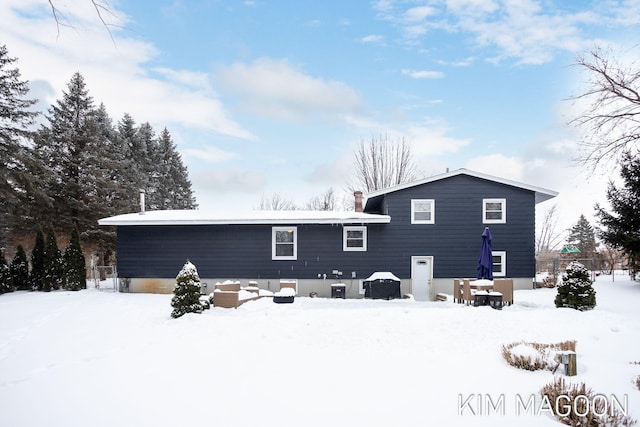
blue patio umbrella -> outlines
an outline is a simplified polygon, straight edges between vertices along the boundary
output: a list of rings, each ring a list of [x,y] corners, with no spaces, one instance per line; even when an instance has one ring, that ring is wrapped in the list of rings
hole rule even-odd
[[[490,232],[489,227],[485,227],[485,228],[482,234],[482,243],[480,255],[478,263],[478,279],[486,279],[493,280],[493,269],[492,246],[492,237]]]

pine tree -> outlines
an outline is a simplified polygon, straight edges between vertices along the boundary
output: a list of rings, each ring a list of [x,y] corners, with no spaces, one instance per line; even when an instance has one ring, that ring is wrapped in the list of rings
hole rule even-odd
[[[0,247],[0,294],[10,292],[14,290],[12,286],[11,278],[8,265],[7,265],[3,250]]]
[[[47,292],[53,290],[60,289],[64,279],[64,273],[61,252],[58,247],[56,237],[53,229],[50,225],[47,230],[47,233],[45,241],[44,262],[43,290]]]
[[[44,198],[44,194],[41,190],[36,179],[37,175],[35,172],[39,165],[27,142],[31,137],[30,127],[33,125],[38,113],[29,109],[38,101],[34,99],[25,99],[29,91],[28,82],[20,79],[21,74],[18,68],[13,68],[16,58],[9,57],[6,45],[0,45],[0,232],[0,247],[7,245],[7,236],[16,224],[23,224],[20,217],[21,210],[28,202],[27,198],[34,197]]]
[[[595,232],[594,228],[585,217],[584,215],[581,215],[577,223],[570,229],[570,233],[567,242],[570,245],[577,247],[580,251],[580,258],[595,258],[597,254],[597,246]]]
[[[193,209],[197,207],[192,191],[187,169],[184,165],[175,145],[167,128],[164,128],[159,137],[158,143],[159,159],[158,168],[159,176],[158,195],[157,199],[159,204],[159,209]]]
[[[200,279],[195,266],[187,260],[176,278],[176,283],[173,291],[174,295],[171,301],[173,309],[170,317],[177,318],[187,313],[202,313],[203,305],[199,302],[201,286]]]
[[[9,269],[13,285],[16,290],[30,290],[29,279],[29,269],[27,257],[22,244],[17,247],[16,253],[9,267]]]
[[[75,222],[84,231],[98,228],[96,221],[102,216],[101,205],[105,203],[96,196],[100,185],[98,181],[103,175],[96,167],[96,156],[100,156],[100,148],[105,140],[96,116],[96,109],[86,87],[83,77],[79,73],[75,73],[63,94],[63,98],[52,105],[47,116],[49,127],[45,126],[39,131],[35,141],[35,148],[40,157],[46,160],[48,174],[44,177],[46,190],[53,201],[52,209],[40,216],[50,221],[55,218],[56,227],[64,233],[70,233]]]
[[[74,226],[71,236],[70,242],[63,255],[65,275],[65,289],[75,291],[86,288],[86,261],[81,249],[79,235],[77,227]]]
[[[580,311],[590,310],[596,306],[596,293],[592,286],[592,282],[589,277],[589,272],[582,264],[576,261],[572,261],[568,266],[560,284],[558,286],[558,292],[555,301],[556,307],[564,307],[573,308]]]
[[[32,289],[41,291],[44,290],[45,264],[45,241],[43,232],[39,229],[36,233],[35,244],[31,256],[31,273],[30,278]]]
[[[619,189],[610,183],[606,196],[611,207],[609,211],[596,204],[596,214],[599,218],[600,224],[603,228],[599,234],[603,241],[612,247],[623,251],[627,256],[631,273],[635,276],[640,270],[640,215],[638,215],[638,206],[640,206],[640,155],[634,156],[630,153],[626,153],[623,157],[621,164],[621,176],[623,180],[623,186]]]

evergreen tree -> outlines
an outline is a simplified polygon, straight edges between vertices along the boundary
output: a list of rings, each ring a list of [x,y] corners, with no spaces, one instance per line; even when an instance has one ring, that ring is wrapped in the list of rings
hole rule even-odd
[[[15,255],[11,263],[9,268],[13,286],[17,290],[30,290],[29,277],[29,267],[26,253],[22,245],[18,245]]]
[[[141,178],[140,168],[134,151],[139,150],[139,140],[134,120],[129,114],[125,114],[117,126],[116,134],[113,143],[110,148],[111,153],[109,157],[113,163],[112,176],[112,181],[117,184],[119,191],[114,196],[112,207],[115,213],[120,214],[134,212],[138,209],[139,193],[140,188],[139,181]]]
[[[31,256],[31,273],[30,278],[32,289],[41,291],[44,290],[45,264],[45,241],[43,232],[39,229],[36,233],[35,244]]]
[[[140,150],[144,152],[144,156],[135,158],[138,162],[141,173],[140,180],[138,181],[140,188],[145,190],[147,206],[148,210],[156,210],[160,209],[160,204],[158,198],[161,170],[158,166],[161,162],[161,158],[155,133],[150,124],[147,122],[139,126],[138,133],[140,140]]]
[[[12,283],[8,265],[7,265],[3,250],[0,247],[0,294],[1,294],[13,291]]]
[[[594,227],[589,222],[584,215],[581,215],[577,223],[570,229],[570,233],[567,242],[570,245],[577,247],[580,251],[580,258],[595,258],[597,255],[597,247],[595,231]]]
[[[63,98],[52,105],[47,116],[49,126],[43,126],[36,138],[36,150],[42,159],[46,159],[48,173],[45,179],[47,192],[53,200],[52,209],[41,217],[50,220],[55,217],[56,227],[66,233],[70,233],[74,222],[85,231],[98,228],[96,222],[102,215],[101,207],[105,200],[99,200],[97,192],[103,175],[96,167],[96,156],[100,156],[100,148],[104,140],[101,128],[96,117],[96,110],[80,73],[75,73],[63,94]]]
[[[71,236],[70,242],[63,255],[65,275],[65,289],[74,291],[86,288],[86,261],[81,249],[79,235],[77,227],[74,226]]]
[[[635,276],[640,270],[640,216],[637,211],[640,204],[640,156],[626,152],[621,162],[621,176],[623,180],[623,187],[617,188],[613,183],[609,184],[606,196],[612,209],[606,210],[596,204],[596,214],[599,218],[600,224],[603,228],[599,234],[603,241],[613,248],[623,251],[628,259],[630,272]]]
[[[60,289],[64,279],[64,272],[61,252],[58,247],[56,237],[53,229],[50,225],[47,230],[47,233],[45,241],[44,262],[43,290],[48,291]]]
[[[45,197],[37,182],[35,171],[38,167],[38,164],[27,142],[32,138],[30,129],[38,113],[29,109],[38,101],[34,99],[26,99],[29,89],[28,82],[20,79],[21,75],[19,69],[12,66],[18,60],[9,56],[6,45],[0,45],[0,237],[0,247],[8,244],[6,237],[15,224],[22,224],[21,218],[15,218],[21,214],[15,210],[25,206],[25,198],[30,197]]]
[[[158,142],[158,148],[160,160],[158,164],[159,180],[157,199],[160,209],[193,209],[197,207],[192,191],[191,184],[188,175],[187,169],[183,164],[181,157],[175,145],[167,128],[164,128],[160,135]]]
[[[203,305],[199,302],[201,286],[200,279],[195,266],[187,260],[176,278],[176,283],[173,291],[174,295],[171,301],[172,310],[171,317],[177,318],[187,313],[202,313]]]
[[[594,308],[596,304],[596,293],[592,286],[592,282],[589,277],[589,272],[582,264],[576,261],[572,261],[568,266],[566,272],[563,276],[561,282],[558,286],[558,292],[555,301],[556,307],[567,307],[576,309],[580,311],[588,310]]]

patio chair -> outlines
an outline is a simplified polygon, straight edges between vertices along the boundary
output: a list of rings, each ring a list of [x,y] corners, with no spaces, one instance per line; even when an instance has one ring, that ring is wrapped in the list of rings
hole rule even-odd
[[[453,294],[453,299],[454,303],[462,303],[462,286],[461,279],[454,279]]]
[[[470,287],[470,280],[468,279],[463,279],[462,296],[462,300],[468,305],[474,303],[474,291],[473,293]]]
[[[286,288],[289,288],[294,289],[296,295],[297,293],[297,282],[294,280],[280,280],[280,290],[282,290]]]
[[[493,291],[499,292],[503,295],[502,299],[503,305],[513,305],[513,279],[494,279]]]

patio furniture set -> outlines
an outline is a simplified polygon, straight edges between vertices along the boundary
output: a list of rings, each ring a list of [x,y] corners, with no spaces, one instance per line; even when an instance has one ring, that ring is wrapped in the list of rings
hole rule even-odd
[[[455,303],[478,306],[490,306],[496,309],[500,309],[505,305],[513,305],[513,279],[496,279],[492,280],[480,279],[454,279],[454,293],[453,298]]]
[[[245,303],[265,297],[273,298],[274,303],[292,303],[296,294],[296,281],[280,280],[280,291],[274,292],[260,288],[257,282],[253,281],[248,282],[248,285],[243,287],[239,281],[226,281],[222,283],[216,283],[214,291],[209,296],[209,300],[214,307],[231,308],[236,308]]]

